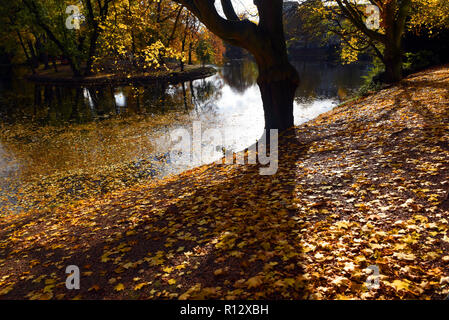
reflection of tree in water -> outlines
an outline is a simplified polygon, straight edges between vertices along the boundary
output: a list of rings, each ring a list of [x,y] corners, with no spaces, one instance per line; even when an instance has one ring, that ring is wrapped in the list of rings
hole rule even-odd
[[[211,107],[216,100],[220,99],[223,83],[222,79],[213,78],[173,85],[161,82],[159,83],[121,87],[111,86],[81,87],[67,87],[51,85],[33,85],[32,101],[26,105],[31,107],[29,111],[25,106],[19,110],[7,107],[2,108],[2,114],[10,112],[16,117],[25,118],[20,112],[42,124],[60,125],[68,122],[81,123],[108,118],[114,116],[132,114],[162,114],[169,111],[182,110],[187,111],[194,108],[203,110]]]
[[[226,84],[230,86],[233,91],[237,93],[243,93],[249,88],[256,84],[258,75],[258,71],[256,63],[252,61],[247,59],[241,60],[234,60],[226,64],[221,71],[221,75],[223,78]]]
[[[360,79],[366,72],[366,66],[357,64],[347,65],[336,65],[331,63],[323,62],[294,61],[293,64],[298,71],[299,72],[301,81],[296,93],[295,101],[298,103],[310,102],[318,97],[323,98],[333,98],[338,97],[342,98],[342,95],[346,95],[350,91],[356,89],[360,86]]]
[[[223,81],[215,77],[209,79],[203,79],[188,83],[191,95],[192,101],[197,111],[213,111],[216,105],[215,103],[221,98],[224,85]]]
[[[114,94],[114,87],[69,87],[50,85],[40,85],[36,84],[34,87],[34,96],[33,111],[28,113],[35,121],[42,124],[59,125],[69,122],[80,123],[86,123],[97,119],[106,118],[112,114],[119,114],[121,111],[116,104]]]
[[[32,120],[44,125],[48,124],[61,125],[67,122],[82,123],[98,120],[105,119],[111,116],[125,116],[129,114],[163,114],[170,111],[186,111],[194,109],[203,112],[208,112],[212,115],[215,109],[216,102],[221,98],[224,86],[228,85],[235,94],[242,94],[249,88],[256,84],[258,72],[256,64],[250,60],[233,60],[226,64],[217,75],[204,79],[173,85],[161,82],[149,84],[137,84],[123,87],[111,86],[81,87],[66,87],[11,80],[14,90],[10,92],[0,91],[0,112],[4,122],[11,122]],[[296,94],[296,100],[298,104],[311,101],[317,98],[343,98],[353,90],[360,86],[362,75],[366,74],[369,65],[365,64],[341,65],[335,65],[325,62],[302,61],[293,63],[300,73],[301,81]]]
[[[127,100],[127,106],[129,110],[138,113],[143,112],[149,114],[162,114],[169,111],[182,110],[187,111],[194,108],[203,110],[209,108],[216,101],[221,98],[221,91],[223,87],[223,82],[219,79],[213,78],[197,80],[175,85],[164,83],[158,83],[146,86],[132,87],[124,89]]]
[[[59,125],[69,122],[73,122],[80,123],[90,121],[90,117],[84,111],[82,107],[84,103],[81,98],[82,94],[82,88],[73,88],[51,85],[37,85],[36,83],[34,91],[33,117],[35,121],[42,124]]]
[[[168,107],[169,109],[170,104],[167,98],[166,92],[168,87],[168,83],[159,83],[159,82],[152,85],[146,85],[142,87],[138,92],[140,96],[138,100],[142,101],[143,111],[147,113],[158,113],[165,112]]]
[[[299,104],[313,100],[318,95],[317,88],[319,88],[322,82],[320,67],[314,68],[315,67],[310,68],[310,63],[303,61],[296,61],[292,63],[298,71],[300,75],[300,83],[296,93],[295,101]]]

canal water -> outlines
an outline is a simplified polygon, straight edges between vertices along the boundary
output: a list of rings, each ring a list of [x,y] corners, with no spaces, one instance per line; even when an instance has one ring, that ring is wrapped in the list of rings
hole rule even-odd
[[[221,149],[239,151],[253,144],[263,133],[264,121],[261,97],[256,83],[258,67],[250,60],[232,60],[219,67],[216,75],[207,78],[179,84],[135,84],[131,86],[69,87],[38,85],[25,80],[27,69],[15,69],[0,81],[0,213],[8,213],[53,206],[126,187],[150,179],[154,179],[181,172],[189,168],[214,161],[214,157],[205,157],[187,165],[167,156],[171,146],[170,133],[179,128],[192,129],[192,124],[199,121],[202,130],[219,129],[224,138]],[[295,124],[301,124],[331,109],[359,88],[369,68],[367,64],[342,65],[323,62],[311,62],[299,61],[293,63],[300,73],[301,83],[296,94],[294,110]]]

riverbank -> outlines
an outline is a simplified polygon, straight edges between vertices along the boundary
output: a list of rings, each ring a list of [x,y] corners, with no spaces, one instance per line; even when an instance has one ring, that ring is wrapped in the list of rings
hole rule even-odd
[[[413,75],[395,86],[338,107],[314,120],[294,128],[280,139],[279,170],[275,176],[260,176],[257,166],[207,165],[161,180],[137,185],[94,198],[51,209],[38,210],[0,218],[0,298],[55,299],[202,299],[206,298],[239,299],[440,299],[449,294],[449,67],[441,67]],[[81,270],[81,289],[75,292],[65,289],[65,267],[76,264]],[[370,270],[379,270],[373,281],[367,281]]]
[[[204,78],[213,75],[217,72],[215,68],[211,67],[186,65],[184,71],[169,70],[167,71],[160,71],[153,73],[134,73],[130,75],[122,74],[102,74],[102,73],[90,76],[80,77],[74,77],[68,67],[59,67],[59,70],[56,74],[53,69],[45,70],[40,70],[37,74],[28,76],[28,80],[41,84],[45,84],[63,86],[89,86],[116,85],[149,84],[157,82],[163,82],[175,84]]]

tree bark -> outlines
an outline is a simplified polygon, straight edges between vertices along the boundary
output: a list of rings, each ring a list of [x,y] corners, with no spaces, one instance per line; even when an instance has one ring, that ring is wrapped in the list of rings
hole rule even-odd
[[[278,129],[279,131],[283,131],[293,126],[294,125],[293,108],[293,104],[296,90],[299,80],[296,70],[289,64],[279,65],[273,68],[267,68],[266,65],[262,65],[258,64],[259,68],[259,75],[257,82],[260,90],[263,103],[265,125],[265,129]]]
[[[99,28],[98,21],[96,21],[94,11],[92,4],[90,0],[87,1],[87,3],[89,24],[91,25],[92,31],[90,37],[90,42],[89,46],[87,59],[85,68],[84,75],[87,76],[92,74],[92,68],[94,56],[96,52],[97,41],[99,36]],[[101,2],[99,2],[100,7],[99,8],[100,12],[102,11]]]
[[[97,49],[97,42],[101,32],[100,23],[106,20],[109,8],[109,5],[112,0],[106,0],[102,3],[101,1],[97,1],[98,9],[98,17],[95,16],[94,8],[90,0],[87,0],[86,3],[88,11],[88,20],[92,27],[92,31],[90,37],[90,42],[84,75],[87,76],[93,74],[92,68],[94,59]]]
[[[32,72],[32,74],[36,74],[35,67],[34,69],[33,63],[31,60],[31,58],[28,53],[24,44],[23,39],[19,31],[16,30],[16,33],[18,37],[20,43],[24,53],[27,60],[27,62]]]
[[[401,80],[403,75],[403,71],[402,64],[403,64],[402,57],[402,52],[401,47],[397,47],[393,45],[386,45],[384,52],[385,76],[385,81],[388,83],[393,83],[397,82]]]
[[[402,69],[403,61],[402,38],[405,31],[405,26],[408,14],[410,13],[411,0],[403,0],[402,2],[392,1],[385,4],[384,10],[383,14],[384,14],[383,18],[385,22],[385,41],[384,60],[386,72],[386,81],[389,83],[399,82],[403,76],[403,67]]]
[[[259,31],[262,41],[256,48],[247,48],[255,57],[259,71],[257,82],[260,89],[263,103],[266,130],[275,129],[282,131],[286,130],[294,125],[293,107],[295,93],[299,83],[299,77],[296,69],[292,66],[288,60],[288,56],[284,33],[283,20],[283,10],[282,1],[272,1],[256,0],[255,3],[260,14]]]
[[[233,7],[231,0],[221,0],[223,11],[227,19],[222,18],[217,12],[213,1],[205,0],[176,0],[184,5],[203,22],[210,31],[229,43],[247,49],[255,57],[259,70],[258,83],[262,97],[266,129],[277,129],[282,131],[294,126],[293,115],[293,103],[296,89],[299,83],[299,77],[297,72],[288,60],[283,24],[283,0],[253,0],[259,11],[259,24],[252,23],[248,20],[240,20]]]
[[[192,55],[193,49],[193,44],[191,40],[189,44],[188,59],[188,63],[189,65],[193,65]]]

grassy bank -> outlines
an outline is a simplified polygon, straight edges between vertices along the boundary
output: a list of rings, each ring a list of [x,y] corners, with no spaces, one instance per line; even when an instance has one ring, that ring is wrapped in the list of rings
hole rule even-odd
[[[260,176],[258,166],[216,165],[203,166],[163,180],[141,184],[95,198],[52,209],[34,211],[0,218],[0,298],[59,299],[200,299],[209,298],[232,299],[367,299],[404,298],[413,299],[444,298],[449,292],[449,68],[443,67],[412,75],[399,84],[362,99],[342,105],[310,122],[294,128],[280,139],[279,170],[275,176]],[[78,265],[81,270],[81,290],[68,292],[65,287],[67,265]],[[366,286],[370,265],[379,268],[379,288]]]

